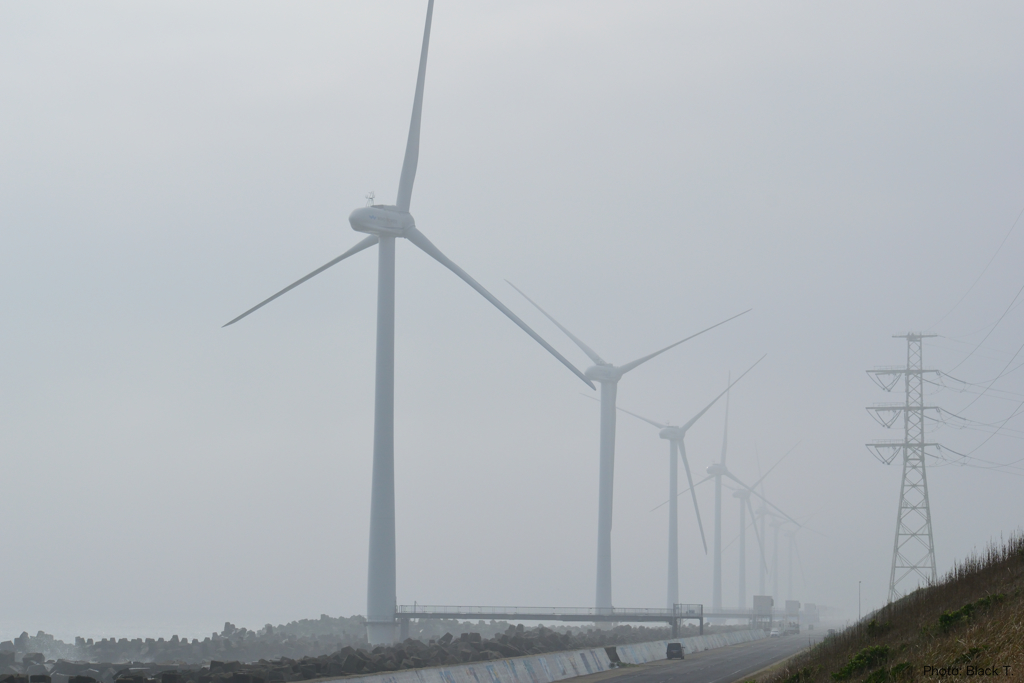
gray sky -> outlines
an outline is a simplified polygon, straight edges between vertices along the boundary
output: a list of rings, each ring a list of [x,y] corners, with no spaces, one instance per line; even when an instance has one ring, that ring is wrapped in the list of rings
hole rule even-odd
[[[3,3],[0,10],[0,448],[4,504],[0,639],[40,629],[60,635],[203,635],[229,620],[248,627],[320,615],[364,613],[371,449],[376,265],[373,251],[355,256],[230,329],[221,324],[359,241],[346,219],[372,189],[379,201],[394,202],[408,125],[425,2]],[[926,364],[975,383],[996,376],[1024,340],[1024,306],[1013,309],[974,355],[956,368],[1023,286],[1024,225],[1018,225],[964,302],[944,318],[987,265],[1024,205],[1023,9],[1019,3],[866,3],[478,2],[439,0],[435,9],[413,214],[427,236],[583,369],[587,358],[502,281],[511,279],[610,362],[625,363],[751,306],[755,311],[646,364],[621,380],[618,405],[659,420],[686,420],[724,387],[727,375],[769,354],[733,393],[729,465],[747,481],[802,441],[766,483],[768,495],[815,531],[802,532],[795,598],[855,610],[858,579],[867,609],[885,601],[901,471],[873,460],[864,442],[900,436],[875,425],[863,406],[903,397],[876,389],[863,370],[905,361],[905,343],[889,335],[926,327],[943,335],[926,346]],[[594,597],[598,414],[585,386],[460,280],[404,242],[398,247],[396,471],[399,601],[436,604],[591,605]],[[651,426],[619,417],[613,540],[615,605],[661,606],[665,598],[666,509],[668,447]],[[1007,472],[946,465],[928,471],[939,569],[1021,523],[1021,468]],[[1004,420],[1024,398],[1024,369],[966,409],[974,394],[943,390],[929,400],[984,424]],[[686,501],[680,507],[681,599],[711,604],[711,566]],[[691,463],[701,473],[721,449],[723,409],[717,405],[687,437]],[[1018,417],[973,456],[1002,463],[1020,458],[1024,418]],[[942,425],[933,437],[965,454],[986,439],[985,432]],[[736,603],[736,544],[726,552],[725,603]],[[710,535],[713,491],[706,484],[699,496]],[[737,534],[735,504],[726,506],[725,542]]]

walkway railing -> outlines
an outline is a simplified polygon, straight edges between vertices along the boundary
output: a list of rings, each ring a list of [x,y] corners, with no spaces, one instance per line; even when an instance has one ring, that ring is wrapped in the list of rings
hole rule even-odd
[[[476,619],[544,621],[664,622],[671,625],[675,634],[681,620],[698,620],[703,633],[703,604],[677,604],[674,609],[662,608],[615,608],[569,607],[503,606],[456,606],[422,605],[399,605],[396,610],[395,618],[407,624],[410,619]]]

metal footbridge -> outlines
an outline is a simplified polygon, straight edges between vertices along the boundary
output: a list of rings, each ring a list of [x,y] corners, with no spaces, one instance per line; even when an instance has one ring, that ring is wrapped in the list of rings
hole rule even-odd
[[[671,608],[627,608],[480,606],[399,605],[396,610],[395,618],[400,624],[403,633],[407,633],[409,621],[413,619],[449,619],[472,620],[530,621],[595,622],[613,622],[626,623],[653,622],[668,623],[672,629],[673,637],[677,636],[680,624],[684,620],[697,620],[701,634],[703,633],[704,613],[702,604],[678,604]]]

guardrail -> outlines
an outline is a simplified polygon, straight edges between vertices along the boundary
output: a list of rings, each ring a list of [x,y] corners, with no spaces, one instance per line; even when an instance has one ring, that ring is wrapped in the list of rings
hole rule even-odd
[[[516,619],[538,621],[596,621],[619,622],[664,622],[672,625],[673,635],[678,631],[679,623],[684,620],[698,620],[703,634],[703,604],[678,604],[673,608],[616,608],[570,607],[504,606],[450,606],[418,605],[397,605],[395,619],[401,622],[406,630],[410,619],[485,619],[505,620]]]
[[[655,617],[669,619],[678,615],[696,615],[701,613],[703,605],[698,604],[677,605],[677,609],[659,608],[610,608],[578,607],[491,606],[449,606],[427,605],[402,605],[398,607],[398,614],[403,616],[422,615],[477,615],[484,616],[492,614],[522,615],[577,616],[617,616],[621,617],[632,616]]]

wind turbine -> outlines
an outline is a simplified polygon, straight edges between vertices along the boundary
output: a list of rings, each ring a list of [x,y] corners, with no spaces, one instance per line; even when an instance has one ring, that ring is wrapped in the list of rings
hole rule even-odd
[[[759,459],[755,449],[755,457],[757,462],[760,477],[755,487],[759,485],[760,491],[760,504],[756,514],[760,525],[760,536],[767,541],[767,533],[766,526],[769,516],[772,520],[771,525],[775,526],[777,521],[787,522],[789,519],[769,510],[767,500],[764,495],[765,491],[763,482],[767,477],[799,444],[785,453],[763,476],[760,472]],[[762,561],[759,567],[759,595],[765,595],[768,570],[765,546],[762,546]],[[776,526],[775,533],[775,561],[777,564],[777,554],[778,530]],[[777,590],[772,594],[774,599]],[[777,578],[775,588],[777,589]]]
[[[796,528],[784,532],[788,540],[788,585],[787,600],[794,600],[793,581],[793,560],[794,552],[796,553],[797,561],[800,562],[799,552],[795,537],[802,527],[798,524]],[[800,564],[801,577],[805,583],[805,578],[803,574],[802,563]]]
[[[596,607],[600,610],[612,609],[611,580],[611,540],[617,384],[623,375],[666,351],[748,312],[751,308],[652,353],[621,366],[616,366],[604,360],[588,346],[569,331],[522,291],[509,282],[511,286],[572,340],[595,364],[585,371],[586,376],[600,384],[600,451],[598,530],[596,583]]]
[[[740,536],[739,584],[738,595],[739,609],[745,609],[746,599],[746,542],[745,538],[746,522],[746,511],[750,512],[752,526],[759,546],[761,571],[767,571],[765,547],[763,540],[764,532],[758,533],[758,520],[750,500],[751,495],[757,496],[764,505],[773,507],[788,521],[797,524],[795,520],[756,491],[756,487],[769,475],[795,447],[784,455],[752,486],[748,486],[726,470],[723,474],[738,483],[741,488],[734,490],[733,496],[740,500]],[[762,596],[764,592],[763,586],[761,592]]]
[[[719,463],[714,463],[705,470],[709,476],[696,485],[699,485],[711,478],[715,478],[715,511],[712,612],[719,614],[722,610],[722,543],[721,530],[722,508],[722,477],[731,479],[755,495],[766,504],[771,506],[791,520],[781,509],[767,501],[763,496],[747,486],[728,470],[726,466],[729,408],[729,393],[726,397],[726,407],[721,456]],[[756,482],[755,487],[790,453],[788,451],[771,469]],[[744,507],[741,502],[741,515],[745,515]],[[743,549],[740,555],[746,555]]]
[[[746,569],[747,565],[746,556],[746,513],[749,509],[755,537],[761,550],[760,556],[763,562],[764,555],[762,538],[757,529],[757,523],[750,500],[751,494],[757,494],[752,489],[746,487],[733,490],[733,496],[739,500],[740,507],[739,566],[738,577],[739,581],[738,598],[738,609],[742,610],[746,609]]]
[[[759,595],[765,595],[767,574],[768,570],[765,550],[765,546],[762,544],[761,562],[759,565]],[[758,520],[760,524],[760,537],[767,543],[766,529],[767,515],[767,505],[762,497],[757,512]],[[755,443],[755,461],[757,465],[759,478],[761,476],[759,458]],[[761,477],[760,491],[763,497],[764,492],[763,477]]]
[[[772,596],[774,601],[779,601],[779,595],[778,579],[779,571],[779,533],[785,521],[778,518],[773,517],[770,525],[773,531],[773,546],[772,567],[771,572],[773,584]]]
[[[721,613],[722,607],[722,474],[725,470],[725,464],[727,452],[728,419],[729,415],[729,401],[730,395],[727,390],[722,450],[719,463],[708,467],[706,471],[709,475],[713,475],[715,480],[714,550],[713,563],[713,584],[712,613]],[[731,373],[729,374],[729,382],[731,387]]]
[[[418,160],[421,114],[433,3],[428,0],[426,17],[409,133],[395,205],[373,205],[355,209],[348,218],[352,229],[369,235],[350,249],[227,323],[225,327],[238,321],[287,292],[345,259],[374,245],[378,245],[378,280],[373,458],[367,596],[367,634],[369,642],[375,645],[393,642],[396,596],[395,507],[394,482],[394,325],[395,303],[395,251],[397,238],[404,238],[457,275],[514,322],[592,388],[596,388],[591,381],[489,292],[446,256],[417,228],[409,210]]]
[[[691,473],[686,454],[684,439],[689,429],[735,384],[764,358],[763,356],[685,424],[681,426],[662,424],[619,407],[619,410],[650,424],[660,430],[659,437],[668,440],[670,447],[668,551],[668,579],[667,602],[669,610],[679,602],[678,579],[678,536],[677,525],[678,521],[677,466],[677,453],[681,456],[692,496],[693,503],[705,553],[707,553],[707,546]]]

